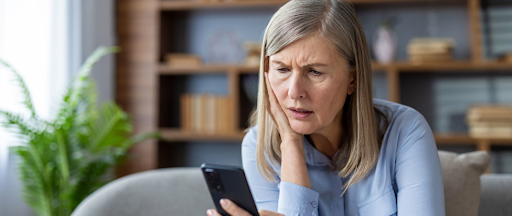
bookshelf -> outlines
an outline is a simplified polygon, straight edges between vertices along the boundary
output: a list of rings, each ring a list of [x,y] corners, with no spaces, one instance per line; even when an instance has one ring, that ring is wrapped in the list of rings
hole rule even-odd
[[[121,0],[117,3],[117,24],[118,43],[122,50],[117,56],[116,89],[116,100],[133,118],[136,132],[153,131],[158,130],[168,142],[148,141],[133,147],[128,162],[118,168],[118,176],[157,168],[171,164],[159,158],[170,143],[184,143],[198,141],[225,141],[240,142],[244,135],[244,126],[252,107],[243,91],[241,81],[244,76],[258,73],[258,67],[233,64],[207,64],[196,67],[169,66],[163,62],[162,56],[169,51],[182,52],[186,50],[180,42],[190,35],[182,35],[181,29],[187,29],[189,14],[195,11],[210,11],[214,13],[225,13],[234,12],[240,9],[264,9],[274,11],[287,1],[281,0],[231,0],[227,1],[217,0],[149,0],[145,1],[131,0]],[[480,0],[456,0],[444,1],[438,0],[437,2],[456,2],[466,8],[468,17],[469,58],[447,63],[425,64],[414,64],[404,61],[399,61],[388,64],[371,63],[374,73],[385,74],[389,101],[400,102],[401,93],[400,82],[401,74],[458,72],[489,73],[512,72],[512,64],[494,62],[483,58],[481,41]],[[225,134],[202,134],[186,131],[181,128],[179,99],[180,95],[188,92],[184,82],[190,77],[204,75],[223,76],[226,81],[226,95],[232,99],[233,131]],[[438,145],[473,145],[478,149],[489,151],[491,146],[512,146],[512,139],[474,139],[463,133],[434,134]],[[413,4],[422,4],[433,0],[351,0],[356,5],[386,5],[402,3]]]
[[[230,8],[257,7],[280,6],[289,1],[286,0],[262,0],[256,1],[248,0],[250,1],[245,0],[223,1],[219,0],[207,1],[166,1],[164,0],[159,3],[160,10],[165,11],[178,11],[200,9],[207,9]],[[353,4],[364,4],[387,3],[409,3],[420,2],[439,1],[443,0],[351,0],[350,2]],[[461,1],[459,0],[448,0],[451,1]]]

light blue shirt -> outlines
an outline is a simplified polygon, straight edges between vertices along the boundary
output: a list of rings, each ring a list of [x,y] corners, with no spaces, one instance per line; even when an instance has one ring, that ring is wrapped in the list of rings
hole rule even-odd
[[[434,138],[431,129],[422,115],[410,107],[374,98],[374,106],[386,114],[391,121],[384,137],[378,161],[375,168],[362,180],[349,188],[345,194],[341,196],[343,183],[347,181],[350,176],[346,178],[338,177],[336,171],[331,171],[330,159],[320,152],[305,138],[304,145],[307,167],[312,186],[311,189],[292,183],[280,181],[280,167],[274,168],[278,175],[278,183],[268,182],[259,174],[256,162],[256,149],[257,131],[256,127],[251,128],[244,138],[242,145],[242,153],[243,167],[256,204],[258,208],[278,212],[287,216],[307,215],[334,216],[387,216],[391,215],[440,216],[445,215],[443,182],[440,162]]]

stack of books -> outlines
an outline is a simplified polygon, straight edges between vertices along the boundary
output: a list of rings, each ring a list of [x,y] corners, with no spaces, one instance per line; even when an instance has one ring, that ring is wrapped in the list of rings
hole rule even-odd
[[[453,56],[454,40],[450,38],[413,38],[409,43],[407,47],[407,51],[409,58],[410,62],[414,63],[437,62],[448,62],[453,60]]]
[[[200,134],[228,134],[233,133],[234,128],[233,119],[233,102],[231,98],[227,96],[219,96],[207,94],[183,94],[180,99],[181,116],[181,122],[182,130]]]
[[[170,66],[176,68],[195,68],[199,67],[203,64],[200,57],[197,55],[192,54],[176,53],[169,53],[165,55],[165,62]]]
[[[467,120],[469,127],[469,136],[476,138],[512,138],[512,106],[498,105],[478,105],[470,108],[467,114]]]

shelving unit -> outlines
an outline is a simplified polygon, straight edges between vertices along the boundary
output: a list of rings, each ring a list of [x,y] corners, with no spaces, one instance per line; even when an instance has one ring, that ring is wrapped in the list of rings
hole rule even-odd
[[[170,51],[183,51],[175,44],[180,37],[167,27],[181,28],[185,25],[183,21],[186,13],[196,10],[222,10],[223,12],[243,8],[277,8],[288,1],[280,0],[203,0],[189,1],[149,0],[145,1],[131,0],[119,0],[117,4],[118,41],[122,51],[117,58],[117,102],[130,113],[134,121],[136,132],[159,130],[164,138],[172,142],[215,141],[242,141],[244,125],[251,109],[243,92],[240,81],[243,75],[258,73],[258,67],[239,65],[206,65],[198,67],[173,67],[162,63],[162,55]],[[197,134],[181,129],[179,119],[179,95],[186,91],[183,82],[188,76],[218,74],[226,76],[228,96],[233,99],[234,128],[231,133],[220,135]],[[467,5],[471,57],[468,60],[433,64],[412,64],[408,62],[399,62],[384,64],[373,63],[372,67],[375,73],[384,73],[387,79],[388,93],[388,100],[400,103],[400,73],[435,73],[448,71],[453,72],[469,72],[482,73],[482,71],[512,71],[512,64],[498,63],[482,59],[480,28],[480,0],[453,0],[447,2],[459,2]],[[133,147],[131,159],[118,169],[118,176],[160,167],[158,147],[163,144],[152,140]],[[474,139],[465,134],[435,134],[437,145],[475,145],[477,149],[490,151],[490,145],[501,145],[512,146],[512,139]],[[379,4],[412,3],[429,2],[433,0],[351,0],[354,5]]]
[[[257,7],[280,6],[288,2],[287,0],[261,0],[257,1],[253,0],[238,0],[224,1],[220,0],[206,1],[166,1],[164,0],[160,2],[159,6],[162,11],[181,11],[185,10],[206,9],[229,8]],[[353,4],[363,4],[386,3],[392,3],[415,2],[441,1],[443,0],[349,0]],[[462,1],[460,0],[448,0],[451,1]]]

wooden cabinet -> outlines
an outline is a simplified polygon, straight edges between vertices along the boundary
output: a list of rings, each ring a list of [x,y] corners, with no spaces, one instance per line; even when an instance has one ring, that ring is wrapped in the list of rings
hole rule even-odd
[[[163,55],[173,52],[187,52],[185,45],[193,35],[187,35],[191,32],[185,30],[190,27],[189,16],[195,11],[213,11],[210,13],[230,13],[239,10],[263,9],[272,13],[280,6],[287,2],[282,0],[164,0],[119,0],[117,4],[117,28],[118,44],[122,51],[117,55],[116,90],[116,100],[133,118],[136,132],[159,130],[170,142],[148,141],[133,147],[128,162],[117,170],[119,176],[141,171],[176,165],[172,161],[162,157],[171,142],[212,141],[241,141],[244,135],[247,119],[252,108],[243,90],[241,78],[248,74],[257,74],[259,68],[235,64],[206,64],[200,67],[188,68],[167,65],[163,61]],[[216,134],[200,134],[183,130],[180,120],[180,95],[187,92],[186,80],[193,76],[211,75],[214,74],[224,77],[226,86],[219,86],[233,102],[231,115],[232,127],[230,133]],[[457,2],[467,10],[470,58],[447,63],[425,64],[411,64],[406,61],[400,61],[385,65],[376,63],[371,64],[376,73],[384,73],[387,81],[388,100],[400,102],[400,74],[455,72],[474,73],[484,73],[490,71],[512,71],[512,64],[498,63],[482,58],[480,0],[456,0],[443,2]],[[512,139],[474,139],[465,134],[448,134],[434,134],[438,145],[451,144],[475,145],[477,149],[490,150],[491,145],[512,145]],[[351,0],[356,7],[377,4],[386,6],[403,3],[412,4],[423,4],[433,0]]]

